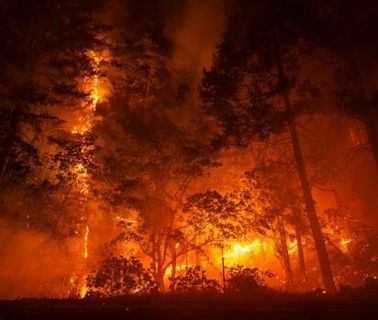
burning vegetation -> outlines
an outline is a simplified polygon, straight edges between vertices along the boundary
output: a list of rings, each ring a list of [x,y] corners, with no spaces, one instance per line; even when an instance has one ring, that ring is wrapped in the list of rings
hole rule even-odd
[[[185,1],[111,0],[107,1],[12,0],[0,2],[0,93],[1,97],[0,112],[0,298],[34,297],[63,298],[100,298],[127,295],[148,295],[160,292],[180,294],[208,293],[257,294],[272,292],[308,292],[318,290],[332,295],[344,287],[358,287],[378,277],[378,197],[377,37],[378,7],[374,0],[362,5],[347,5],[342,1],[246,1]]]

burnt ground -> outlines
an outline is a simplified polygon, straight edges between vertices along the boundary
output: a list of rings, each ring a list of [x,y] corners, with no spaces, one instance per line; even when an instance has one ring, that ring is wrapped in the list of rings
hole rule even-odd
[[[0,301],[0,320],[21,319],[36,319],[40,320],[47,319],[88,319],[92,320],[103,319],[120,319],[131,320],[146,319],[163,320],[177,319],[184,320],[191,319],[195,320],[249,319],[275,320],[288,319],[330,319],[334,320],[339,319],[378,319],[378,297],[377,292],[371,292],[362,296],[323,297],[315,296],[284,296],[274,295],[269,297],[248,297],[206,296],[186,297],[158,296],[142,298],[126,297],[110,300],[28,300]]]

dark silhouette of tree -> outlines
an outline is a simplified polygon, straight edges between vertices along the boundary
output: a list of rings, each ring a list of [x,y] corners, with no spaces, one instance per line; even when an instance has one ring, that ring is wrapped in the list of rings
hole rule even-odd
[[[378,163],[378,123],[376,75],[373,71],[377,64],[378,43],[376,39],[375,32],[378,26],[377,22],[378,6],[375,1],[367,1],[362,5],[352,2],[347,3],[337,0],[332,1],[318,1],[313,5],[312,13],[317,22],[318,27],[311,36],[317,46],[326,50],[331,56],[327,65],[330,77],[334,78],[332,85],[334,96],[334,104],[328,112],[337,111],[348,116],[359,120],[364,124],[375,162]],[[326,105],[318,105],[310,112],[324,111]]]
[[[255,193],[254,199],[261,207],[266,216],[270,229],[265,227],[266,231],[275,239],[277,249],[277,253],[283,264],[286,275],[288,288],[294,288],[293,272],[288,251],[287,239],[290,234],[287,230],[288,225],[294,232],[293,236],[297,240],[299,269],[304,281],[306,278],[306,270],[302,238],[306,232],[306,227],[303,218],[303,201],[301,195],[301,187],[295,176],[296,168],[291,159],[285,153],[287,150],[287,145],[282,146],[273,146],[274,156],[264,155],[259,155],[256,165],[245,173],[244,193]]]
[[[88,93],[81,89],[80,82],[85,77],[93,74],[93,64],[88,52],[103,46],[98,37],[99,33],[104,29],[93,17],[94,13],[105,5],[99,1],[54,1],[5,1],[0,8],[1,21],[0,28],[2,51],[0,57],[2,68],[0,76],[0,88],[1,102],[0,113],[2,121],[0,130],[1,134],[0,149],[0,176],[2,180],[7,172],[20,172],[22,168],[37,165],[41,153],[40,146],[41,140],[50,138],[47,130],[62,123],[52,110],[52,106],[69,109],[69,105],[79,106],[81,101],[88,99]]]
[[[236,10],[234,17],[230,21],[224,35],[223,41],[219,46],[212,69],[205,73],[203,82],[202,95],[209,111],[218,119],[224,138],[232,138],[240,145],[246,145],[254,138],[265,138],[273,132],[289,130],[295,162],[301,183],[304,201],[306,205],[306,212],[315,243],[324,285],[327,291],[333,294],[336,290],[327,251],[314,204],[295,122],[295,101],[291,94],[298,85],[296,81],[297,60],[312,47],[305,40],[307,26],[311,21],[305,21],[311,17],[306,3],[294,1],[286,1],[282,2],[268,1],[263,3],[256,1],[248,1],[241,4]]]
[[[132,1],[125,3],[127,19],[120,22],[117,43],[112,49],[113,63],[114,70],[108,72],[114,93],[108,104],[98,108],[103,120],[95,127],[95,133],[102,137],[101,148],[98,158],[99,165],[102,169],[93,176],[97,181],[96,194],[109,205],[114,212],[125,206],[137,210],[142,219],[137,232],[144,235],[140,240],[141,249],[152,261],[152,272],[162,291],[164,286],[164,275],[168,266],[175,263],[178,254],[174,248],[182,237],[182,232],[177,226],[177,221],[188,187],[195,177],[201,176],[206,168],[215,164],[209,159],[213,149],[198,138],[195,127],[185,128],[176,121],[177,115],[184,102],[176,86],[172,82],[173,77],[172,72],[168,67],[166,57],[170,54],[171,43],[165,35],[163,28],[165,13],[160,4],[147,1]]]

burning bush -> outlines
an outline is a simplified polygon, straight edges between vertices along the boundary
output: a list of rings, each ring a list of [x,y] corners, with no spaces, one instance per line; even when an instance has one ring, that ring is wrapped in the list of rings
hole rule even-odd
[[[271,278],[274,275],[270,272],[262,271],[256,268],[250,268],[239,265],[228,269],[226,274],[227,276],[226,280],[227,282],[227,291],[231,293],[260,293],[267,290],[267,288],[264,284],[264,278],[267,277]]]
[[[204,270],[201,270],[201,266],[195,266],[187,269],[184,275],[182,275],[169,279],[171,280],[170,289],[173,293],[185,294],[188,293],[217,293],[221,291],[221,287],[217,281],[213,279],[208,279]]]
[[[97,272],[87,277],[88,294],[87,292],[87,297],[107,297],[134,294],[148,294],[157,290],[157,287],[150,273],[146,270],[138,259],[134,257],[126,258],[122,256],[115,257],[113,256],[104,260]]]

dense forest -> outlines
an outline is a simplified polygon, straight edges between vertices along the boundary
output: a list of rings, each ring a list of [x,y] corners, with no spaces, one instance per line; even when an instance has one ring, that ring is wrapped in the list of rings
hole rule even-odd
[[[0,0],[0,300],[24,297],[57,298],[89,298],[162,293],[260,293],[270,291],[301,293],[317,291],[332,295],[346,287],[360,287],[378,276],[378,47],[378,5],[377,1],[305,0]]]

